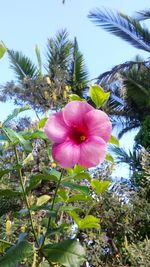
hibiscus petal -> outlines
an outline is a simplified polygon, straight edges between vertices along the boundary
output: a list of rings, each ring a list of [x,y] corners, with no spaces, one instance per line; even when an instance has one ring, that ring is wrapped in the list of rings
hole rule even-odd
[[[57,113],[49,117],[45,125],[44,130],[48,138],[52,141],[58,143],[63,142],[66,138],[69,132],[69,128],[65,123],[63,119],[62,111]]]
[[[74,165],[78,163],[79,158],[80,154],[80,146],[78,146],[72,142],[70,141],[65,141],[64,143],[58,144],[54,144],[52,148],[52,155],[55,161],[63,168],[70,168],[74,166]]]
[[[105,141],[102,138],[94,136],[89,139],[87,139],[87,141],[82,143],[80,146],[80,155],[79,162],[78,162],[80,166],[87,167],[93,167],[104,161],[106,153],[107,145]]]
[[[109,118],[106,113],[102,112],[104,111],[97,110],[93,110],[89,112],[85,115],[84,121],[87,127],[87,129],[89,136],[98,136],[105,140],[107,142],[111,135],[112,129],[112,125]]]
[[[79,127],[83,127],[83,120],[86,113],[94,109],[92,106],[85,102],[79,101],[71,101],[71,102],[67,104],[63,110],[63,116],[65,123],[69,126],[74,127],[72,126]]]

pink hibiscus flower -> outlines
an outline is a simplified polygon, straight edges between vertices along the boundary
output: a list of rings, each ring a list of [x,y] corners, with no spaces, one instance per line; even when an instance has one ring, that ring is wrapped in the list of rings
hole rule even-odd
[[[53,142],[52,151],[52,155],[54,159],[60,166],[64,168],[68,168],[72,167],[76,164],[86,167],[93,167],[102,162],[105,158],[108,140],[111,134],[112,126],[108,116],[102,111],[94,109],[92,106],[85,102],[77,101],[72,101],[66,105],[62,111],[50,116],[46,123],[44,130],[48,138]]]

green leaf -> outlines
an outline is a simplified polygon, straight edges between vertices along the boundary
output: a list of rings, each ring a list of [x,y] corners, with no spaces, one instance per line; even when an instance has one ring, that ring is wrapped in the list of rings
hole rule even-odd
[[[86,186],[81,185],[74,183],[66,182],[62,182],[63,185],[70,188],[74,190],[80,191],[86,194],[89,194],[89,188]]]
[[[114,163],[114,159],[112,155],[109,153],[107,153],[105,159],[105,160],[110,161],[113,163]]]
[[[2,43],[1,41],[0,46],[0,60],[2,58],[7,50],[6,48]]]
[[[47,140],[47,138],[44,132],[42,131],[37,131],[33,132],[28,132],[22,133],[23,136],[26,140],[39,139]]]
[[[47,174],[37,173],[39,174],[31,175],[28,183],[26,189],[26,193],[28,193],[35,188],[42,182],[40,181],[53,181],[57,182],[58,180],[56,176],[52,174]]]
[[[103,180],[105,181],[100,181],[96,179],[92,179],[91,184],[92,188],[96,191],[97,194],[101,194],[108,188],[111,183],[112,182],[108,181]]]
[[[115,136],[111,135],[111,137],[110,137],[108,142],[117,146],[119,146],[119,141]]]
[[[77,164],[76,163],[73,169],[74,174],[78,174],[82,172],[82,171],[86,169],[86,168]]]
[[[78,174],[85,170],[86,168],[81,166],[77,164],[75,164],[74,168],[68,168],[66,169],[69,175]]]
[[[85,99],[81,99],[80,96],[79,96],[76,94],[71,94],[69,95],[70,101],[83,101]]]
[[[63,201],[66,202],[67,202],[68,198],[68,191],[67,191],[64,189],[59,189],[57,193],[58,195],[59,196],[60,196]]]
[[[44,176],[43,174],[37,174],[30,176],[30,177],[29,181],[26,187],[26,193],[28,193],[35,188],[37,187],[35,186],[38,186],[41,182]]]
[[[47,118],[42,118],[38,123],[38,125],[39,129],[44,127],[47,120]]]
[[[90,228],[94,228],[99,229],[100,227],[100,219],[95,217],[92,215],[88,215],[86,216],[82,219],[78,216],[75,210],[71,210],[66,212],[68,212],[68,213],[73,219],[78,226],[78,228],[83,229]]]
[[[17,165],[13,165],[11,168],[5,169],[0,169],[0,178],[4,176],[2,175],[4,175],[11,172],[11,171],[18,170],[21,166],[19,164],[15,164]]]
[[[37,203],[36,204],[37,206],[41,206],[48,202],[50,198],[50,196],[48,195],[43,195],[38,198],[37,199]]]
[[[58,171],[54,169],[52,171],[51,169],[48,173],[51,175],[56,177],[57,179],[57,181],[60,177],[61,173]]]
[[[72,179],[78,179],[83,180],[84,179],[89,181],[90,182],[91,181],[91,177],[90,173],[88,173],[82,172],[74,175],[74,174],[70,172],[71,168],[69,171],[69,173],[70,175],[63,178],[63,182],[68,182]]]
[[[74,195],[70,197],[69,196],[68,203],[78,201],[85,201],[86,202],[91,200],[92,198],[91,197],[84,194],[76,194]]]
[[[47,237],[51,237],[52,235],[55,236],[53,235],[63,233],[64,234],[68,228],[72,227],[71,226],[71,222],[69,223],[60,223],[62,224],[58,227],[54,229],[50,229],[47,233],[46,235]],[[47,228],[48,220],[46,225],[45,223],[44,226],[46,226]],[[57,213],[55,218],[56,220],[57,215]]]
[[[4,177],[2,176],[12,171],[12,169],[0,169],[0,178]]]
[[[21,108],[17,108],[13,110],[12,114],[8,116],[6,120],[3,122],[3,126],[6,126],[9,121],[18,116],[18,114],[19,114],[24,111],[29,110],[30,110],[30,108],[27,104],[25,107]]]
[[[24,159],[23,164],[24,165],[26,165],[34,160],[33,154],[31,153]]]
[[[22,196],[22,192],[12,190],[8,189],[0,189],[0,196]]]
[[[4,242],[1,240],[0,241],[0,253],[4,253],[6,249],[7,248],[11,246],[11,244],[9,244],[5,243],[5,239]]]
[[[10,139],[13,144],[16,144],[20,143],[23,147],[26,152],[32,152],[32,145],[30,141],[24,139],[24,137],[20,134],[16,132],[10,128],[6,127],[3,128],[4,134],[5,132]]]
[[[100,219],[95,217],[92,215],[88,215],[83,218],[85,219],[80,219],[77,224],[79,225],[77,226],[81,229],[94,228],[98,229],[100,228],[100,224],[98,223],[100,223]]]
[[[32,257],[33,253],[33,249],[31,244],[26,241],[22,241],[16,245],[11,247],[4,256],[0,258],[0,267],[13,267],[17,265],[25,258],[29,258]]]
[[[89,93],[92,100],[95,104],[97,108],[99,108],[106,103],[109,98],[110,94],[110,92],[105,92],[102,87],[96,84],[91,86],[90,87]]]
[[[90,173],[86,172],[82,172],[80,173],[79,173],[72,178],[77,179],[85,179],[89,181],[90,182],[91,181],[91,177]]]
[[[59,243],[47,245],[44,246],[42,251],[48,260],[52,262],[56,262],[66,267],[80,267],[83,263],[85,260],[85,253],[84,249],[77,240],[73,239],[71,240],[67,239],[69,240],[65,240]]]
[[[82,208],[69,205],[68,206],[66,205],[62,205],[64,206],[60,206],[59,211],[64,211],[68,213],[69,215],[70,213],[71,212],[83,212]]]

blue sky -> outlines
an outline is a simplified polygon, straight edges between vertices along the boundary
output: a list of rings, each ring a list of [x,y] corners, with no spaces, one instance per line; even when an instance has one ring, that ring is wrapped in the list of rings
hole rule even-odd
[[[101,73],[111,68],[115,65],[131,59],[137,54],[139,54],[146,58],[149,56],[148,53],[138,50],[127,43],[105,31],[101,28],[94,25],[87,17],[89,11],[97,7],[102,9],[103,7],[121,11],[130,15],[133,15],[134,11],[142,10],[150,7],[150,3],[149,0],[72,0],[66,0],[66,4],[62,6],[62,0],[7,0],[1,1],[0,28],[0,39],[11,49],[17,50],[21,51],[32,59],[36,64],[36,60],[34,51],[36,43],[39,46],[44,64],[45,56],[45,51],[47,39],[54,36],[58,30],[66,28],[68,31],[72,40],[76,35],[81,52],[83,52],[90,76],[90,78],[94,78]],[[8,81],[14,79],[14,75],[10,68],[6,54],[0,62],[0,84],[3,84]],[[14,107],[11,103],[4,104],[0,102],[0,120],[4,120]],[[129,140],[124,144],[132,145],[133,137],[130,136],[124,140]]]
[[[43,58],[43,64],[45,59],[45,52],[47,39],[54,36],[59,29],[67,28],[72,40],[76,35],[81,52],[83,52],[90,76],[90,78],[94,78],[101,73],[111,68],[115,65],[133,58],[138,53],[147,58],[149,54],[134,48],[127,43],[114,36],[100,28],[95,26],[87,17],[89,11],[97,7],[101,8],[105,7],[124,12],[131,15],[138,10],[142,10],[149,7],[149,0],[98,0],[66,0],[66,4],[62,5],[62,0],[12,0],[14,1],[6,0],[1,2],[0,31],[0,39],[10,48],[16,50],[20,50],[32,59],[36,64],[35,52],[34,54],[35,45],[38,44]],[[0,62],[0,84],[3,84],[7,81],[14,79],[14,74],[10,68],[6,54]],[[4,104],[0,103],[0,120],[3,120],[13,108],[13,104]]]
[[[0,39],[4,41],[8,47],[17,50],[21,50],[35,61],[34,48],[37,43],[41,50],[44,60],[44,53],[48,37],[54,36],[59,29],[67,28],[71,38],[77,37],[80,49],[84,54],[91,78],[119,63],[127,60],[133,57],[139,51],[120,39],[111,35],[99,27],[97,27],[87,18],[88,12],[96,7],[100,8],[105,7],[124,12],[130,15],[133,15],[134,11],[150,7],[149,0],[100,0],[66,0],[66,4],[62,5],[60,0],[13,0],[14,1],[6,0],[1,2],[0,31]],[[1,75],[0,80],[0,84],[14,78],[13,73],[8,70],[9,67],[6,56],[0,63],[0,71]],[[142,55],[147,56],[145,52],[140,51]]]

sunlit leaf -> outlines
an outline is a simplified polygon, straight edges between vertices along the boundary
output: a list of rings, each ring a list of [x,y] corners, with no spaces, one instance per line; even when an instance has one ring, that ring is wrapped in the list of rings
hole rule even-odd
[[[90,91],[89,89],[90,96],[92,100],[95,104],[97,108],[99,108],[106,103],[109,98],[110,94],[110,92],[105,92],[101,86],[95,84],[95,85],[90,86]]]
[[[57,193],[58,195],[59,196],[60,196],[63,201],[66,202],[67,202],[68,198],[68,191],[65,191],[67,190],[60,188],[62,189],[59,189]]]
[[[77,174],[81,173],[82,171],[86,169],[86,168],[77,164],[76,163],[73,169],[74,173]]]
[[[69,214],[73,219],[80,229],[93,228],[99,229],[100,227],[100,219],[95,217],[92,215],[88,215],[83,218],[83,219],[78,216],[75,210],[72,210],[68,211]]]
[[[78,222],[78,227],[81,229],[94,228],[99,229],[100,227],[100,219],[95,217],[92,215],[88,215],[83,218],[85,219],[80,219]]]
[[[23,164],[24,165],[31,163],[30,162],[34,160],[34,158],[32,153],[31,153],[24,159]]]
[[[113,163],[114,163],[114,159],[112,155],[109,153],[107,153],[105,159],[105,160],[110,161]]]
[[[68,203],[78,201],[85,201],[86,202],[92,199],[91,197],[84,194],[74,194],[76,195],[72,195],[70,198],[69,196]]]
[[[83,99],[79,98],[81,97],[76,94],[70,94],[69,97],[71,101],[83,101]]]
[[[105,181],[107,180],[101,181],[100,181],[96,179],[92,179],[91,184],[92,188],[96,191],[97,194],[101,194],[108,188],[111,183],[110,181]]]
[[[108,142],[117,146],[119,146],[119,141],[115,136],[111,135],[111,137],[110,137]]]
[[[39,129],[44,127],[47,120],[47,118],[42,118],[38,123],[38,125]]]
[[[41,206],[48,202],[50,198],[50,196],[48,195],[43,195],[38,198],[37,199],[37,203],[36,204],[37,206]]]
[[[2,58],[7,50],[6,48],[2,43],[1,41],[0,46],[0,60]]]

